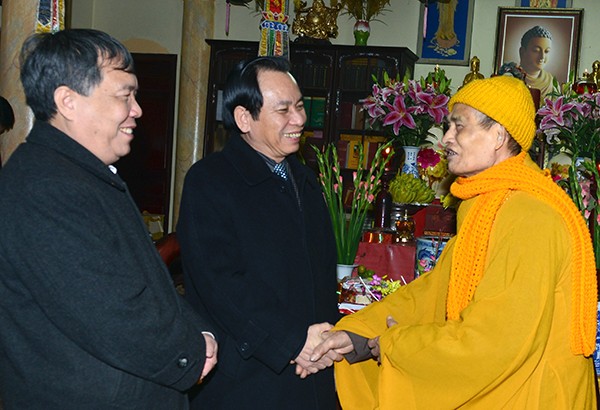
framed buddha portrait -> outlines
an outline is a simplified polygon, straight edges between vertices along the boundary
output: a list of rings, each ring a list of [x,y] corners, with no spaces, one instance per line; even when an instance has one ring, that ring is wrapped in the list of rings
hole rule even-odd
[[[567,83],[576,78],[581,32],[582,9],[575,9],[515,8],[499,7],[497,28],[494,71],[497,75],[508,73],[515,76],[523,76],[530,87],[540,89],[542,100],[552,90],[554,79],[559,84]]]

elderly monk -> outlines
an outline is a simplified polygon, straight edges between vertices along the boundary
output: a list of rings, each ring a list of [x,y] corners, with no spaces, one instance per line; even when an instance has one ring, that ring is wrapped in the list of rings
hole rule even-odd
[[[527,154],[535,134],[535,113],[531,96],[523,81],[507,76],[471,81],[450,100],[449,129],[443,137],[450,171],[459,176],[451,188],[452,193],[463,200],[458,211],[458,233],[446,246],[435,269],[384,299],[342,319],[314,353],[313,360],[331,349],[346,355],[346,359],[336,364],[337,389],[344,409],[454,409],[458,408],[555,409],[596,409],[593,362],[590,357],[595,347],[596,321],[596,275],[590,236],[584,221],[571,200],[551,179],[548,172],[541,171]]]

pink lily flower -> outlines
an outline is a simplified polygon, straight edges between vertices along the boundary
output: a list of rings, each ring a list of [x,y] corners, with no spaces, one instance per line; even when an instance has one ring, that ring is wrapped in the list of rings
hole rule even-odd
[[[540,129],[544,130],[557,127],[556,126],[565,127],[565,115],[576,105],[571,102],[565,104],[563,95],[553,101],[547,97],[545,101],[545,106],[538,110],[538,114],[544,117],[540,124]]]
[[[394,100],[394,105],[386,104],[391,111],[384,117],[383,124],[384,126],[393,125],[393,130],[394,134],[398,135],[401,126],[405,126],[411,129],[415,129],[416,124],[410,112],[407,108],[402,97],[403,96],[397,96]]]
[[[367,112],[371,118],[377,118],[385,114],[384,109],[380,106],[380,102],[374,99],[374,98],[370,96],[365,99],[361,100],[363,107]]]

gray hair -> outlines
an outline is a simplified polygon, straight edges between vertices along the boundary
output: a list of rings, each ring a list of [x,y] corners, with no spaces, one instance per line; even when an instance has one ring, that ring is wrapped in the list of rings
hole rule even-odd
[[[483,129],[488,130],[496,124],[500,125],[505,133],[506,138],[507,136],[507,141],[509,152],[514,155],[518,155],[521,151],[521,147],[520,146],[504,126],[492,118],[485,114],[477,110],[475,110],[478,114],[478,123]]]

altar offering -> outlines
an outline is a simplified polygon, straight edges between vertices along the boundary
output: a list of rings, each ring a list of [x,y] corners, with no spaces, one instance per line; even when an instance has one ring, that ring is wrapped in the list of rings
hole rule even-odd
[[[397,290],[401,286],[406,283],[402,281],[388,279],[386,275],[380,277],[371,270],[367,269],[362,265],[358,269],[359,275],[345,279],[339,285],[339,311],[344,314],[349,314],[359,310],[369,304],[380,300]]]

